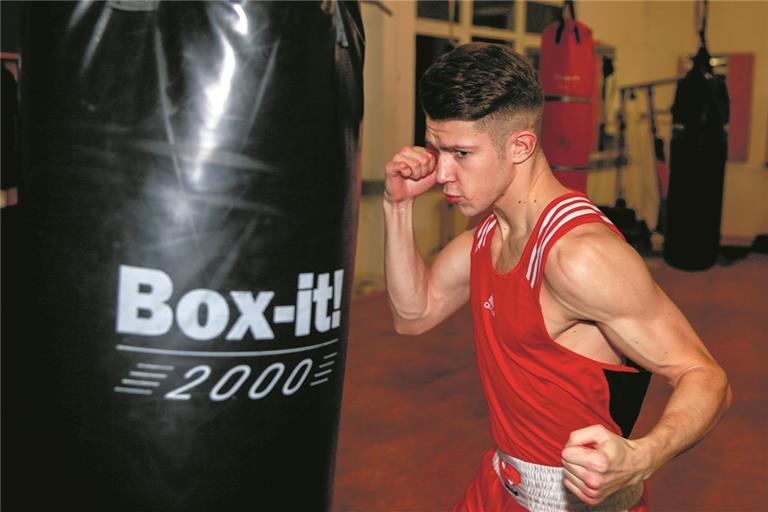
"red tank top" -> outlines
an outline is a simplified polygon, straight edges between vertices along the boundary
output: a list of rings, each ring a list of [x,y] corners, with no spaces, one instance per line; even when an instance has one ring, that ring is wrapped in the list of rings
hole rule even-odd
[[[490,248],[497,221],[492,213],[476,230],[471,259],[471,303],[476,350],[481,380],[488,405],[492,436],[498,448],[512,456],[533,463],[554,466],[561,466],[561,452],[571,431],[599,423],[616,434],[627,436],[635,422],[651,375],[629,361],[622,365],[605,364],[580,355],[555,342],[549,335],[544,322],[539,300],[544,268],[550,250],[565,233],[582,224],[600,221],[621,236],[619,230],[582,193],[570,192],[551,202],[542,212],[528,240],[518,264],[506,274],[497,273],[493,265]]]

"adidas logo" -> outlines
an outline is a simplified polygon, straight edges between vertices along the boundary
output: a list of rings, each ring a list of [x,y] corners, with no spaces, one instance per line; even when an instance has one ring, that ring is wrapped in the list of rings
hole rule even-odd
[[[483,307],[488,310],[490,311],[491,315],[495,317],[494,298],[493,294],[491,294],[488,299],[484,302]]]

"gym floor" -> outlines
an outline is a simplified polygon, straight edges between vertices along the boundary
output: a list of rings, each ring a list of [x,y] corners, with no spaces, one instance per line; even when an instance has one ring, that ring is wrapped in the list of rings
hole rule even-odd
[[[379,293],[353,300],[335,484],[334,511],[448,511],[474,475],[482,452],[491,446],[486,417],[486,408],[476,370],[468,306],[463,308],[441,325],[419,337],[398,336],[393,330],[385,294]],[[694,274],[669,268],[660,257],[646,260],[662,289],[676,302],[729,375],[734,395],[733,405],[719,426],[697,446],[668,463],[648,481],[651,511],[768,511],[768,372],[765,367],[768,360],[768,256],[751,253],[746,258]],[[670,390],[664,381],[653,378],[634,435],[646,433],[660,413]]]

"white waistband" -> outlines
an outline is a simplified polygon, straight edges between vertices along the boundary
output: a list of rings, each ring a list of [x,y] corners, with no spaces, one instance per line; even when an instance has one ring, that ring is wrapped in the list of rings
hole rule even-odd
[[[623,488],[611,495],[598,505],[587,505],[565,488],[563,482],[564,476],[562,467],[548,466],[529,463],[513,457],[497,449],[493,459],[493,466],[503,485],[522,507],[532,512],[615,512],[626,511],[640,500],[643,492],[643,484]],[[502,476],[501,466],[505,464],[512,466],[521,477],[520,484],[516,485]]]

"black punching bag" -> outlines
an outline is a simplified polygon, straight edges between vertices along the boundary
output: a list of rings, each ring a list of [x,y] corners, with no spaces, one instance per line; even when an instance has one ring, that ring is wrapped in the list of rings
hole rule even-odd
[[[727,158],[727,133],[725,127],[729,118],[729,98],[724,77],[714,74],[709,62],[709,53],[703,47],[695,58],[693,68],[678,82],[672,110],[673,120],[673,130],[670,149],[670,176],[663,252],[664,258],[671,266],[687,270],[702,270],[711,267],[716,261],[719,249],[725,166]]]
[[[77,509],[109,511],[320,510],[329,509],[342,388],[359,193],[359,130],[362,117],[363,31],[356,2],[217,2],[111,1],[28,3],[24,21],[21,78],[25,155],[22,197],[27,226],[24,338],[2,341],[21,345],[13,388],[22,403],[2,419],[16,426],[12,458],[4,474],[3,499],[19,504],[13,510]]]

